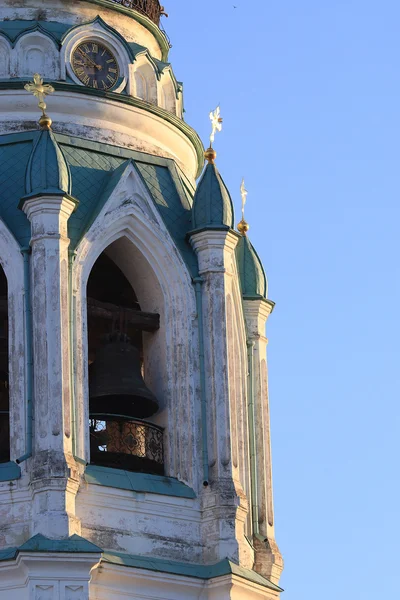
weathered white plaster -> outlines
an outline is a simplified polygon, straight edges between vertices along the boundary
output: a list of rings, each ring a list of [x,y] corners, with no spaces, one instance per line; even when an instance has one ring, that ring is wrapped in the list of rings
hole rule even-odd
[[[280,595],[259,585],[231,575],[209,580],[205,580],[136,569],[132,569],[111,564],[102,563],[100,568],[94,570],[89,594],[99,600],[116,600],[128,597],[132,600],[265,600],[276,600]]]
[[[203,537],[206,548],[206,560],[216,562],[227,556],[245,566],[252,569],[254,557],[250,546],[245,537],[245,526],[249,509],[249,503],[240,480],[238,465],[238,452],[239,436],[238,432],[239,416],[244,414],[243,400],[237,405],[235,390],[233,355],[236,349],[229,335],[230,330],[228,321],[232,320],[232,310],[229,310],[229,295],[232,291],[233,279],[237,281],[235,251],[239,236],[231,231],[221,231],[211,230],[193,234],[190,241],[197,254],[200,274],[203,279],[203,309],[205,352],[205,366],[208,379],[207,396],[210,473],[210,487],[203,495]]]
[[[168,69],[164,71],[160,79],[158,87],[158,102],[159,106],[180,117],[181,117],[177,109],[177,105],[176,92],[174,84],[171,75],[171,71]]]
[[[163,117],[150,113],[145,107],[141,108],[100,97],[88,96],[58,90],[51,98],[51,114],[54,124],[54,130],[61,132],[136,150],[176,160],[190,181],[194,184],[198,168],[198,159],[194,145],[187,135],[173,124],[166,121]],[[37,121],[37,102],[22,89],[10,91],[0,91],[0,134],[32,129]],[[74,118],[71,122],[71,108],[74,112]]]
[[[21,552],[14,561],[0,562],[0,600],[52,600],[89,600],[89,584],[92,570],[98,565],[101,554],[67,553],[43,553]]]
[[[258,506],[259,530],[260,537],[254,540],[256,551],[256,571],[278,584],[283,568],[283,560],[275,540],[273,503],[272,470],[268,386],[266,355],[268,341],[265,335],[266,324],[274,306],[272,302],[261,299],[259,300],[244,300],[244,309],[248,333],[248,340],[252,343],[253,349],[254,381],[254,388],[256,423],[256,447],[258,486],[257,493]]]
[[[12,52],[12,71],[16,77],[30,77],[35,73],[39,73],[44,77],[51,80],[56,80],[60,79],[60,64],[59,51],[53,40],[38,30],[33,32],[29,32],[22,36],[17,42]]]
[[[146,53],[141,55],[137,56],[135,61],[131,67],[130,83],[128,90],[129,95],[137,97],[152,104],[159,105],[157,93],[157,78],[154,64],[150,60]]]
[[[83,524],[82,535],[100,547],[137,555],[157,556],[163,558],[178,561],[196,562],[201,563],[203,559],[203,549],[201,535],[201,508],[199,499],[189,499],[113,489],[89,484],[83,484],[77,497],[77,515]]]
[[[32,249],[31,268],[34,370],[34,453],[31,466],[31,488],[33,492],[33,512],[32,535],[39,533],[54,539],[61,539],[80,532],[79,525],[74,514],[74,503],[78,485],[78,477],[72,456],[69,342],[68,311],[68,251],[67,222],[75,207],[75,203],[67,197],[55,196],[38,196],[24,201],[23,209],[31,223],[31,245]]]
[[[146,28],[133,18],[112,9],[112,3],[109,8],[80,0],[74,3],[67,0],[46,0],[46,2],[39,2],[35,0],[1,0],[1,19],[36,21],[36,20],[55,21],[72,25],[84,24],[94,20],[99,16],[110,26],[116,29],[128,42],[135,42],[149,49],[150,54],[158,59],[162,58],[160,47],[154,35]]]

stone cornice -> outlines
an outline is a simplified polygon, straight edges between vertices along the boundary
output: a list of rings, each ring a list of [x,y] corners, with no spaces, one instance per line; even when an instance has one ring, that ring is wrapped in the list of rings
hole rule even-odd
[[[65,83],[52,81],[51,83],[56,91],[78,94],[111,101],[116,102],[143,110],[160,118],[177,128],[189,141],[194,148],[197,159],[197,168],[196,177],[200,176],[204,163],[204,147],[196,131],[181,119],[164,109],[134,97],[116,93],[97,90],[70,83]],[[4,81],[0,82],[0,91],[4,90],[9,91],[14,90],[23,91],[24,80],[19,79],[14,81]]]

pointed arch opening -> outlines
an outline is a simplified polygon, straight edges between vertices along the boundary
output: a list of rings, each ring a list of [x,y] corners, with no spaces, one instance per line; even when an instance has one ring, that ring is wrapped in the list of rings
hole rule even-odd
[[[2,267],[0,265],[0,463],[8,462],[10,459],[10,429],[9,406],[9,371],[8,332],[8,288],[6,276]]]
[[[144,336],[156,332],[159,327],[159,315],[142,311],[134,288],[118,264],[123,262],[120,245],[116,242],[104,251],[97,259],[91,271],[87,286],[89,384],[90,451],[92,464],[128,470],[158,474],[164,474],[163,429],[153,422],[160,406],[159,401],[146,383],[147,376]]]

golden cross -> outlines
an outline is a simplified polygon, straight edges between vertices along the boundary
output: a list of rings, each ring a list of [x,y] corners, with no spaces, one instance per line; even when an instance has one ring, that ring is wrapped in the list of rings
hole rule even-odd
[[[33,94],[39,101],[38,106],[42,111],[41,125],[49,124],[48,123],[49,120],[50,122],[49,128],[52,122],[45,113],[47,106],[45,100],[46,96],[54,92],[53,86],[46,84],[44,84],[43,79],[37,72],[33,77],[33,82],[28,83],[24,87],[25,90]]]

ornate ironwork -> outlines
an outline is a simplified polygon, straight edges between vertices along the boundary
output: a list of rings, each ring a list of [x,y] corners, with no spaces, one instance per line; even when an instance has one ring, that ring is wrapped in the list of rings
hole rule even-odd
[[[159,26],[161,15],[165,15],[164,8],[158,0],[109,0],[123,6],[140,12],[148,17],[155,23]]]
[[[163,429],[145,421],[137,420],[128,420],[122,417],[111,415],[91,415],[90,426],[91,464],[94,464],[122,469],[164,475],[163,439]]]

